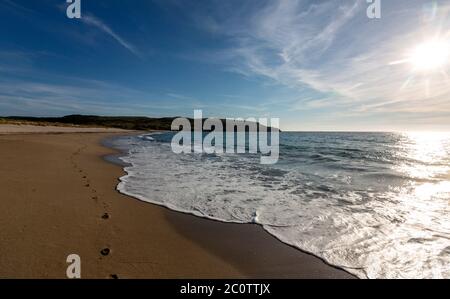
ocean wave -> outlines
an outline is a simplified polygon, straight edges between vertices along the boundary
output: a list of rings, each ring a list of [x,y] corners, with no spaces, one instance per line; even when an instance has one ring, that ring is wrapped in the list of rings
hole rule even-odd
[[[450,187],[449,176],[442,175],[448,170],[443,162],[448,158],[450,151],[448,146],[426,166],[444,164],[441,168],[424,168],[421,163],[411,164],[418,145],[401,135],[379,133],[371,134],[342,134],[282,133],[281,137],[280,162],[273,166],[260,165],[257,155],[245,155],[223,154],[219,156],[193,154],[175,155],[170,149],[170,134],[150,135],[153,139],[128,137],[115,141],[128,149],[128,154],[121,158],[128,166],[124,168],[127,174],[121,178],[117,188],[121,192],[144,201],[164,206],[174,210],[220,221],[238,223],[256,223],[283,242],[320,257],[328,263],[337,266],[362,278],[450,278],[450,226],[449,213]],[[365,150],[348,151],[349,155],[341,155],[352,159],[352,164],[335,154],[345,152],[343,148],[354,142],[351,148],[360,148]],[[383,152],[383,163],[378,163],[377,159],[351,158],[355,153],[360,157],[377,157],[376,152]],[[327,155],[313,153],[318,144],[328,145]],[[303,149],[295,156],[295,149]],[[415,171],[423,172],[418,177]]]

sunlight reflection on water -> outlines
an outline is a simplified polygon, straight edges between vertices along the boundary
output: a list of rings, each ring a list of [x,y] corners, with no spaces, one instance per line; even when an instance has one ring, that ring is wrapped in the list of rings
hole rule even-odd
[[[223,221],[243,223],[256,222],[282,241],[318,256],[361,277],[380,278],[450,278],[450,149],[450,133],[281,133],[280,163],[272,166],[260,166],[258,158],[251,155],[174,155],[170,150],[170,136],[152,136],[152,141],[136,138],[130,141],[131,147],[130,153],[123,159],[133,167],[126,168],[128,175],[122,178],[118,188],[122,192],[152,203],[161,204],[176,210]]]

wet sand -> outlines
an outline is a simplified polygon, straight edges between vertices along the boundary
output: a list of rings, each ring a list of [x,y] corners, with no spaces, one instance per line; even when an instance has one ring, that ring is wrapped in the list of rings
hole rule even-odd
[[[124,174],[121,167],[105,161],[102,157],[115,152],[100,145],[100,140],[118,133],[73,133],[69,134],[36,134],[0,135],[0,185],[1,191],[0,228],[0,278],[66,278],[66,259],[69,254],[78,254],[81,258],[81,278],[320,278],[354,278],[348,273],[325,264],[320,259],[283,244],[256,225],[229,224],[198,218],[139,201],[119,193],[115,189],[119,177]],[[105,247],[111,251],[105,256],[100,253]]]

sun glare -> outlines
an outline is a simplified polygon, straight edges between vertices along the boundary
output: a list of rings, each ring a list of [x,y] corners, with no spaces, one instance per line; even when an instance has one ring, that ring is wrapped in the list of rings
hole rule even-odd
[[[414,49],[412,50],[408,60],[412,65],[416,71],[424,71],[426,72],[439,70],[443,68],[450,63],[450,55],[450,43],[445,41],[433,40],[419,45]]]
[[[389,65],[409,65],[410,69],[409,70],[410,73],[405,82],[400,88],[401,91],[411,86],[415,86],[420,82],[424,87],[426,99],[432,96],[433,90],[432,86],[444,82],[450,83],[450,31],[448,34],[437,36],[436,37],[410,47],[401,60],[391,62]]]

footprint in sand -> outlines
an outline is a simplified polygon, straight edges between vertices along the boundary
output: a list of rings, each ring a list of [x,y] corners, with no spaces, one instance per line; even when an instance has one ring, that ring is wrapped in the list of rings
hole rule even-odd
[[[105,248],[100,251],[100,252],[102,256],[108,256],[110,254],[110,250],[109,248]]]

